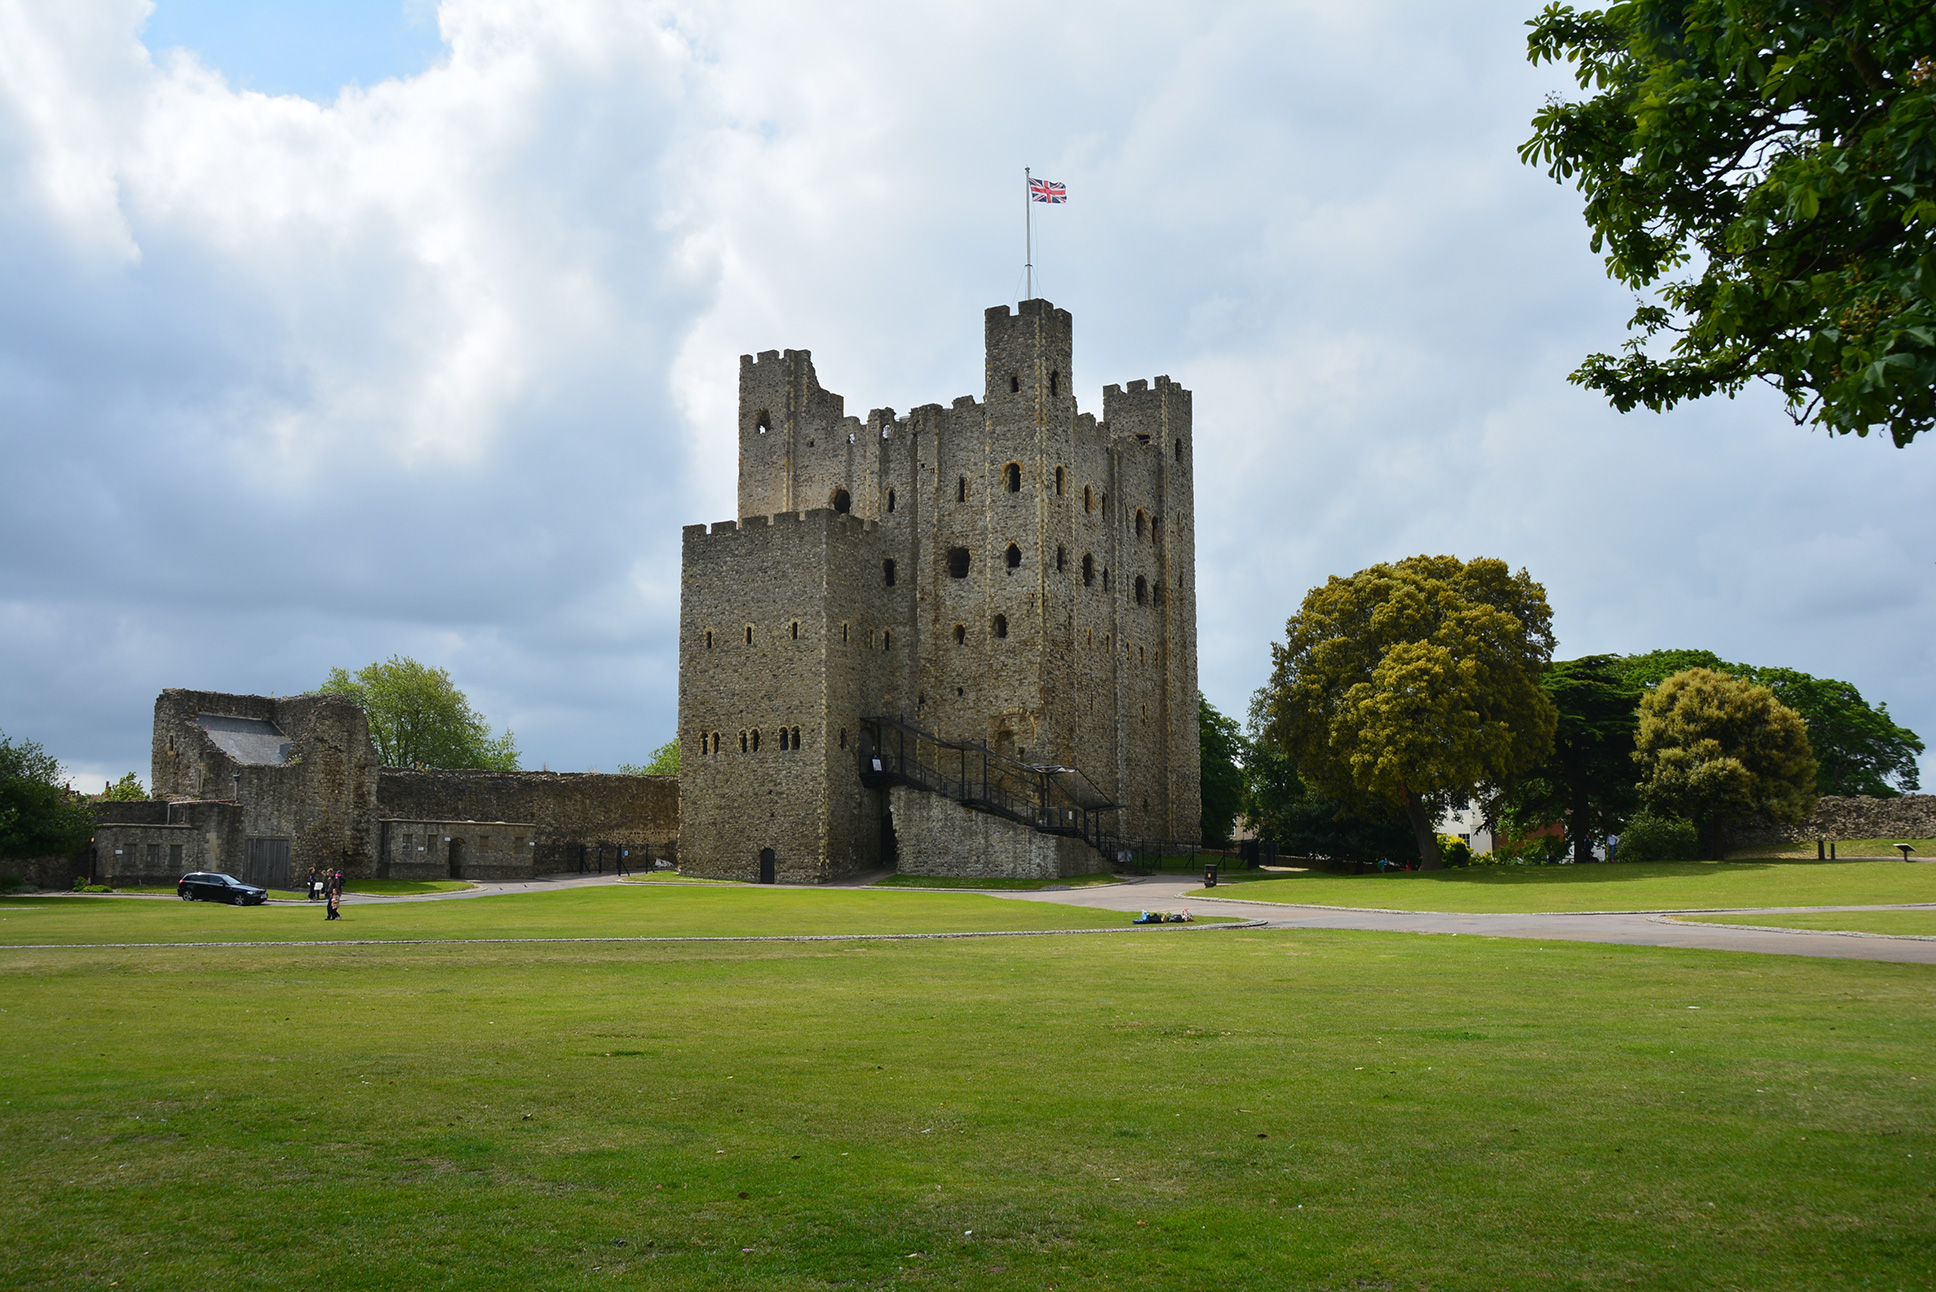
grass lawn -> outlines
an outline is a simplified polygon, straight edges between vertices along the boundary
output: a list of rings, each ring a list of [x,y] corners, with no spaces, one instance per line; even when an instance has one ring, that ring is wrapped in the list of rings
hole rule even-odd
[[[1929,1288],[1936,1277],[1936,993],[1923,966],[1488,939],[1248,932],[911,943],[0,950],[0,1168],[10,1184],[0,1222],[7,1286],[158,1288],[1235,1288]],[[562,894],[424,905],[444,911],[561,902]],[[872,894],[899,909],[979,898]],[[736,900],[869,895],[701,893]],[[622,889],[643,904],[686,894]]]
[[[625,876],[621,882],[636,883],[711,884],[720,885],[738,885],[743,881],[684,876],[675,871],[647,871]]]
[[[1837,930],[1903,935],[1936,936],[1936,909],[1802,913],[1742,913],[1731,916],[1680,916],[1683,922],[1729,923],[1804,929]]]
[[[1895,844],[1910,843],[1915,850],[1911,855],[1920,859],[1936,856],[1936,839],[1924,839],[1897,837],[1884,839],[1839,840],[1834,843],[1841,857],[1883,857],[1899,860],[1901,855],[1895,851]],[[1772,851],[1774,856],[1813,859],[1817,853],[1814,842],[1803,844],[1786,845]],[[1760,856],[1770,855],[1770,849],[1760,849]]]
[[[432,902],[345,905],[339,921],[325,922],[322,905],[235,907],[215,904],[62,897],[0,897],[0,944],[407,938],[492,938],[883,933],[1094,928],[1128,925],[1130,915],[964,894],[906,894],[848,890],[821,891],[764,887],[725,888],[616,885]]]
[[[1888,903],[1936,901],[1936,867],[1883,862],[1759,861],[1595,864],[1583,866],[1518,867],[1484,866],[1425,873],[1415,872],[1345,876],[1319,873],[1263,878],[1241,872],[1227,877],[1214,893],[1202,889],[1191,894],[1289,903],[1471,913],[1562,912]]]
[[[1040,890],[1048,888],[1073,888],[1112,884],[1120,882],[1111,874],[1091,874],[1055,879],[1023,879],[939,877],[893,874],[875,882],[874,887],[1001,890]]]

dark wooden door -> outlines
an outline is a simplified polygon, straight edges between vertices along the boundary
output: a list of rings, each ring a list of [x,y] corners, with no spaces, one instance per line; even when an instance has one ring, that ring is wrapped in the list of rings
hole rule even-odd
[[[760,864],[759,882],[763,884],[775,884],[776,863],[774,849],[766,848],[761,851],[759,860]]]

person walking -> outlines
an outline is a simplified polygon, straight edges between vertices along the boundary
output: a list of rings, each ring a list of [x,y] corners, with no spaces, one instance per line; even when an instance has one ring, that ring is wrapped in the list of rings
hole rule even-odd
[[[318,877],[317,869],[312,865],[307,872],[306,891],[307,899],[313,901],[319,896]]]
[[[331,888],[328,895],[326,921],[332,921],[340,919],[340,907],[341,895],[339,889]]]

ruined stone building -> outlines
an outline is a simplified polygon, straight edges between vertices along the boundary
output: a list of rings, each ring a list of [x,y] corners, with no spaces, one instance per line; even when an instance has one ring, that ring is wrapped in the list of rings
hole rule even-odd
[[[765,352],[740,358],[738,519],[684,529],[680,641],[681,865],[688,874],[811,883],[886,863],[926,874],[1069,874],[1103,869],[1114,841],[1194,839],[1200,821],[1190,392],[1164,377],[1104,388],[1101,421],[1076,406],[1071,315],[1040,299],[986,311],[983,397],[848,417],[842,397],[821,388],[808,351]]]
[[[92,874],[119,885],[172,883],[188,871],[217,870],[276,889],[292,889],[309,869],[343,869],[350,877],[504,880],[615,865],[623,853],[634,870],[677,855],[678,785],[670,776],[381,768],[363,710],[349,698],[331,694],[270,697],[169,689],[156,700],[152,740],[152,801],[97,802]]]

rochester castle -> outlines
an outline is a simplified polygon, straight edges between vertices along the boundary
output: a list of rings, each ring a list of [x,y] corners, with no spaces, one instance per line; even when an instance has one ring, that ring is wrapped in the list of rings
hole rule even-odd
[[[151,801],[97,801],[91,853],[45,861],[37,882],[63,886],[75,872],[121,884],[172,882],[187,870],[222,870],[273,888],[289,888],[311,866],[388,879],[515,879],[676,859],[686,874],[808,884],[879,867],[932,875],[1042,877],[1107,870],[1117,846],[1195,839],[1200,819],[1190,392],[1161,377],[1103,389],[1103,420],[1076,409],[1071,316],[1040,299],[986,311],[985,395],[858,419],[818,384],[808,351],[768,352],[740,359],[738,519],[684,530],[679,683],[679,777],[381,768],[363,710],[341,695],[269,697],[168,689],[155,702]]]
[[[1040,299],[986,311],[984,396],[848,417],[841,397],[820,387],[808,351],[765,352],[740,358],[738,519],[684,530],[680,643],[680,867],[687,874],[809,884],[882,866],[934,875],[1066,875],[1106,869],[1118,841],[1194,839],[1199,829],[1199,771],[1190,392],[1163,377],[1103,389],[1102,421],[1076,407],[1071,315]]]

